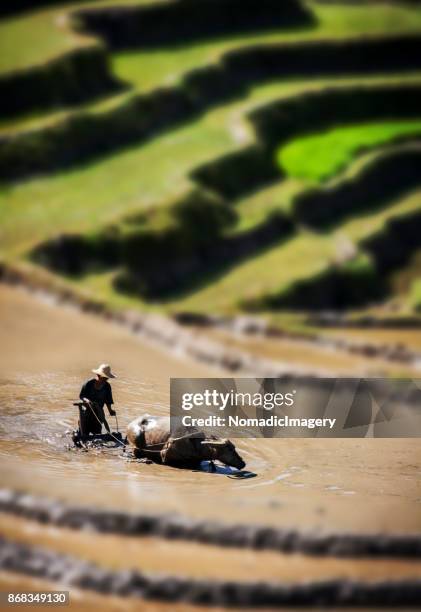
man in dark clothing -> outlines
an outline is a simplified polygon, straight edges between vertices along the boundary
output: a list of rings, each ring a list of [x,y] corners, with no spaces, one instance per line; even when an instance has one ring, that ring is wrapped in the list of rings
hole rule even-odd
[[[92,370],[97,376],[84,383],[80,392],[80,398],[84,404],[80,409],[80,432],[82,436],[86,436],[91,433],[96,434],[100,434],[102,429],[103,424],[108,433],[110,433],[110,428],[104,413],[104,403],[106,406],[111,417],[117,413],[112,409],[113,402],[112,389],[107,379],[116,378],[108,364],[102,364],[96,369]]]

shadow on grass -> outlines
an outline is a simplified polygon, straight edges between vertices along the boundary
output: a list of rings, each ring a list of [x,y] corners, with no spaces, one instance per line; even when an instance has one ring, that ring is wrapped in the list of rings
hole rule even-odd
[[[366,166],[354,177],[339,182],[335,185],[313,189],[297,196],[293,204],[293,217],[299,222],[318,232],[326,234],[338,229],[338,225],[357,217],[362,217],[370,215],[374,212],[392,206],[398,198],[402,198],[413,190],[421,186],[421,140],[414,140],[409,146],[397,149],[385,150]]]
[[[264,32],[285,32],[314,27],[316,22],[313,14],[307,5],[298,0],[221,0],[175,0],[150,5],[106,7],[81,9],[76,12],[80,29],[103,39],[111,49],[125,50],[136,49],[174,49],[207,41],[211,42],[242,35],[252,36]]]
[[[177,282],[173,282],[171,287],[159,294],[149,292],[147,287],[142,283],[142,279],[126,270],[116,277],[113,284],[116,291],[132,297],[140,296],[150,304],[163,305],[170,304],[173,300],[185,299],[223,278],[227,274],[238,265],[265,253],[275,246],[283,246],[292,236],[292,227],[290,233],[275,237],[263,244],[257,245],[252,249],[240,253],[229,259],[224,257],[220,254],[213,258],[207,254],[203,267],[193,272]],[[159,270],[155,274],[165,274],[165,270]]]

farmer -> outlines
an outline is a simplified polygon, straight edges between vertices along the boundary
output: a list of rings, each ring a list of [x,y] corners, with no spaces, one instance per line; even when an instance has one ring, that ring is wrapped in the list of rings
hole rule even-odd
[[[108,379],[117,378],[111,371],[110,365],[106,364],[102,364],[96,369],[91,370],[96,376],[85,382],[81,389],[79,396],[83,403],[80,412],[80,433],[84,436],[91,434],[89,433],[97,434],[101,433],[103,424],[108,433],[110,433],[110,428],[104,413],[104,404],[106,405],[110,416],[116,415],[116,412],[112,409],[113,401],[112,391]]]

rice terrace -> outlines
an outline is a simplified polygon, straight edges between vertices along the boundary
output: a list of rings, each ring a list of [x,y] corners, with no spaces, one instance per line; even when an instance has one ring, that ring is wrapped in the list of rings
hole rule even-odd
[[[206,474],[206,491],[200,487],[205,475],[122,461],[117,448],[99,459],[99,452],[68,452],[59,436],[75,416],[71,401],[87,362],[101,363],[105,348],[121,378],[113,388],[124,408],[119,416],[122,426],[153,409],[158,417],[167,416],[169,378],[229,375],[264,377],[419,377],[421,366],[421,2],[415,0],[18,0],[0,5],[0,303],[2,355],[0,385],[0,591],[7,589],[13,574],[17,590],[41,590],[43,584],[68,584],[78,594],[80,609],[135,610],[139,596],[146,611],[202,610],[204,606],[244,607],[361,607],[414,607],[421,576],[420,452],[418,440],[313,440],[235,440],[240,454],[255,479],[242,481]]]

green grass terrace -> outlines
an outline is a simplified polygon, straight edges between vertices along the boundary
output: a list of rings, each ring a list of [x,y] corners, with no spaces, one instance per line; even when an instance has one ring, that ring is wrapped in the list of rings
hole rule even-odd
[[[335,122],[335,107],[332,111],[332,126],[307,129],[280,142],[271,162],[280,175],[247,188],[246,174],[233,177],[235,195],[222,194],[223,203],[236,220],[223,230],[224,239],[247,235],[279,213],[294,225],[291,234],[250,251],[249,256],[231,260],[214,269],[205,269],[192,284],[162,296],[123,293],[115,283],[125,264],[88,267],[81,275],[64,277],[71,287],[97,294],[113,305],[171,312],[239,312],[246,304],[286,293],[298,282],[316,278],[343,262],[343,250],[351,251],[349,265],[372,262],[364,243],[387,227],[391,220],[416,214],[421,208],[421,185],[401,186],[399,191],[373,205],[369,196],[360,199],[358,210],[339,218],[333,227],[313,228],[296,216],[296,200],[310,189],[329,189],[358,180],[366,168],[387,154],[421,142],[421,116],[395,116]],[[250,119],[252,113],[283,101],[297,100],[309,94],[352,88],[421,86],[421,70],[404,66],[393,71],[322,74],[280,74],[266,82],[250,81],[247,86],[172,124],[143,140],[114,144],[105,152],[95,152],[84,161],[0,182],[0,257],[12,263],[27,262],[33,249],[61,235],[100,236],[109,228],[127,228],[128,219],[165,210],[165,224],[172,227],[172,206],[197,188],[202,189],[196,171],[231,154],[235,155],[258,144],[256,127]],[[397,3],[353,4],[307,2],[315,23],[299,28],[232,35],[158,48],[110,51],[100,39],[79,31],[72,13],[81,8],[145,3],[109,0],[97,2],[67,3],[16,15],[0,21],[0,79],[36,70],[81,49],[102,49],[112,78],[123,86],[80,102],[40,108],[0,118],[0,139],[44,138],[50,128],[65,129],[76,119],[106,118],[138,96],[153,94],[161,88],[183,89],[186,76],[194,70],[221,65],[229,52],[273,45],[299,47],[308,42],[353,41],[363,44],[368,40],[421,36],[421,9]],[[403,311],[412,313],[421,307],[418,252],[415,247],[404,262],[388,276],[391,293],[383,298],[386,305],[393,299]],[[146,259],[139,259],[139,267],[148,265]]]

